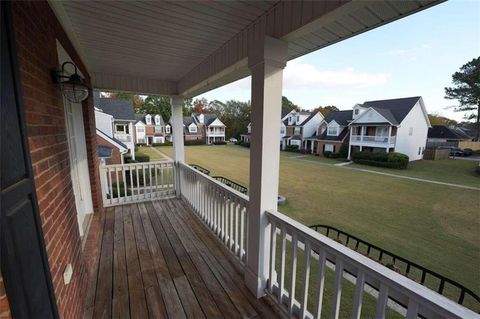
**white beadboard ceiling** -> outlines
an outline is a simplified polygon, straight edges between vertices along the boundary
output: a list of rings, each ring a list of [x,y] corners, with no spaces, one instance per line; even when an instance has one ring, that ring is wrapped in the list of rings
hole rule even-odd
[[[249,74],[245,59],[255,36],[266,34],[289,42],[289,59],[295,58],[436,4],[442,0],[360,0],[356,1],[342,0],[314,1],[230,1],[78,1],[50,1],[50,5],[85,63],[96,88],[156,94],[175,94],[196,95]]]

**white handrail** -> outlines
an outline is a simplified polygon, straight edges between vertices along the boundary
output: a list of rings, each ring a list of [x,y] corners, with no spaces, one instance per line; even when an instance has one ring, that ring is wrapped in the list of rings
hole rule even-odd
[[[195,213],[214,233],[233,254],[239,259],[241,263],[245,263],[247,245],[246,244],[247,237],[246,233],[248,222],[248,207],[249,201],[247,196],[219,182],[208,175],[204,174],[188,165],[183,163],[179,163],[180,181],[182,197],[192,208]]]
[[[282,304],[288,301],[287,308],[290,314],[294,313],[301,318],[319,318],[322,310],[323,283],[325,278],[325,267],[327,259],[335,264],[335,279],[332,302],[332,317],[338,318],[340,302],[342,279],[345,271],[356,277],[356,286],[352,313],[356,319],[360,317],[362,304],[362,295],[367,284],[378,291],[376,317],[383,318],[386,310],[387,303],[390,299],[406,307],[406,318],[416,318],[420,315],[426,318],[480,318],[480,316],[472,311],[392,270],[346,247],[339,243],[276,211],[266,211],[271,227],[269,284],[268,288],[271,293],[277,296],[278,302]],[[302,298],[296,298],[295,293],[296,278],[293,274],[287,286],[283,279],[285,275],[285,257],[287,250],[286,237],[289,237],[292,249],[287,252],[292,256],[290,269],[296,267],[297,253],[297,247],[308,252],[303,264]],[[315,256],[320,262],[319,279],[316,289],[315,308],[308,309],[307,301],[309,283],[310,255]],[[278,235],[280,240],[280,261],[278,266],[275,262],[277,251],[277,239]]]
[[[167,198],[174,196],[175,190],[175,177],[174,179],[175,170],[173,161],[157,161],[155,162],[129,163],[123,164],[102,165],[99,167],[102,190],[103,207],[113,206],[156,199]]]

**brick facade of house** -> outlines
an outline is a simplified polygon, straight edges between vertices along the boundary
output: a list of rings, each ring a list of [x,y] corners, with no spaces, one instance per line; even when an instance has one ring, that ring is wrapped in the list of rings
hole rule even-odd
[[[123,163],[121,158],[122,156],[118,148],[114,145],[102,137],[97,135],[97,141],[98,145],[100,145],[112,148],[112,154],[111,158],[107,159],[106,162],[107,165],[114,164],[119,164]]]
[[[3,319],[11,318],[10,310],[9,307],[8,298],[6,294],[3,282],[3,279],[0,273],[0,318]]]
[[[54,290],[60,316],[64,318],[81,318],[88,278],[86,262],[83,254],[71,181],[65,118],[62,95],[57,84],[52,83],[51,70],[58,67],[57,39],[89,81],[88,74],[70,42],[47,2],[15,2],[11,4],[20,73],[20,77],[28,135],[28,139],[40,214]],[[99,216],[103,216],[99,176],[93,100],[91,95],[83,104],[83,113],[94,211]],[[66,286],[63,281],[63,272],[68,264],[73,265],[73,276],[71,282]],[[8,307],[4,299],[0,299],[2,314]]]

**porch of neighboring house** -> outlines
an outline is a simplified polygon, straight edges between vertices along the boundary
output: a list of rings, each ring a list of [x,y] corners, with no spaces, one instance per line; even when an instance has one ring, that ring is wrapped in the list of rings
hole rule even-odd
[[[116,318],[130,314],[140,318],[221,318],[273,318],[279,315],[265,298],[259,299],[255,298],[243,283],[243,272],[241,262],[228,252],[194,214],[190,207],[182,199],[168,199],[116,206],[106,210],[104,223],[101,232],[101,246],[90,282],[84,318],[112,317]]]
[[[395,148],[397,127],[390,125],[373,125],[352,125],[350,128],[350,147],[349,154],[350,154],[356,151],[377,151],[390,152]]]

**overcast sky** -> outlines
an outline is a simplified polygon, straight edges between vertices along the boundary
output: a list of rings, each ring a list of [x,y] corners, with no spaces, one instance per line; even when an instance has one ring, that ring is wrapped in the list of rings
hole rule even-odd
[[[422,95],[429,113],[437,113],[458,120],[464,115],[444,108],[457,102],[444,99],[444,87],[451,85],[451,75],[467,62],[480,55],[480,0],[451,0],[441,4],[373,30],[288,62],[284,72],[283,92],[289,99],[303,108],[311,109],[321,105],[335,105],[341,109],[350,109],[357,103],[374,100]],[[217,99],[223,101],[234,99],[244,101],[250,100],[250,77],[200,95],[210,100]]]

